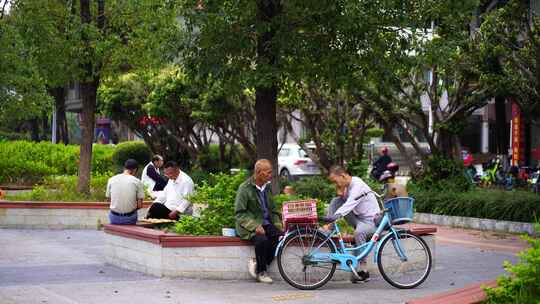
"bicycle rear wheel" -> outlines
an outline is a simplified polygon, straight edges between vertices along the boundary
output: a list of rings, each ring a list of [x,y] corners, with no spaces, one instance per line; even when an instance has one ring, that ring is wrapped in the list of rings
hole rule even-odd
[[[322,233],[315,229],[313,230],[299,230],[287,238],[278,253],[277,259],[279,271],[284,280],[294,287],[303,290],[311,290],[319,288],[328,282],[332,278],[337,265],[329,260],[325,261],[315,261],[310,257],[314,253],[334,253],[336,250],[334,243],[326,238]]]
[[[432,264],[432,256],[429,248],[423,239],[415,235],[404,232],[399,232],[399,239],[394,235],[384,240],[379,251],[377,256],[378,262],[378,268],[381,274],[386,281],[395,287],[402,289],[408,289],[416,287],[425,281],[430,272]],[[398,241],[407,259],[403,261],[398,253],[397,246]]]

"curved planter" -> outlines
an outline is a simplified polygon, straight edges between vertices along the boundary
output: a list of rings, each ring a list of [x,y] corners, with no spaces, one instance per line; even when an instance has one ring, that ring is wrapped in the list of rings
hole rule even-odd
[[[46,202],[24,201],[10,201],[0,200],[0,227],[8,228],[53,229],[96,229],[109,222],[108,218],[109,202]],[[144,208],[139,210],[139,217],[142,218],[146,213],[147,208],[150,203],[145,203]]]
[[[106,237],[106,262],[124,268],[157,276],[193,278],[202,279],[239,279],[244,280],[251,279],[247,271],[247,260],[254,257],[254,251],[251,243],[235,237],[207,236],[185,236],[137,226],[105,225],[104,230]],[[434,228],[424,229],[418,231],[428,243],[435,257]],[[269,269],[269,273],[272,278],[282,280],[274,260]],[[337,270],[333,280],[348,280],[350,274]],[[368,259],[368,269],[373,272],[378,272],[374,263],[371,255]]]

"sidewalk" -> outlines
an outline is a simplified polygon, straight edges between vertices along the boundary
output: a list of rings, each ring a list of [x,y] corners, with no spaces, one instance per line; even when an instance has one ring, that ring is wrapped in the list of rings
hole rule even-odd
[[[492,250],[501,252],[516,253],[528,247],[528,243],[520,237],[520,235],[504,233],[492,232],[468,229],[447,227],[447,226],[420,224],[413,224],[412,227],[437,227],[436,241],[438,245],[450,244],[474,248],[479,248],[482,250]]]
[[[23,303],[38,304],[135,303],[183,303],[311,303],[402,303],[407,300],[459,288],[470,284],[493,279],[503,272],[502,265],[503,260],[517,261],[513,251],[523,244],[506,235],[504,239],[498,239],[496,235],[484,236],[473,231],[438,227],[442,238],[435,253],[437,266],[423,285],[412,290],[399,290],[389,285],[377,274],[373,274],[373,279],[365,284],[354,284],[339,282],[330,282],[324,288],[314,291],[299,291],[282,282],[266,285],[249,281],[219,281],[158,278],[125,270],[103,263],[103,231],[69,230],[59,231],[0,229],[0,246],[2,250],[0,257],[0,304]],[[511,240],[511,245],[503,245],[507,240]]]

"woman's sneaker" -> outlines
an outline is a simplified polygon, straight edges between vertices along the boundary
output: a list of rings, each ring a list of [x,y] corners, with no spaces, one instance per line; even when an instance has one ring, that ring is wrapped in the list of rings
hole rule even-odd
[[[361,270],[356,273],[358,273],[358,277],[357,277],[353,274],[351,274],[351,282],[354,283],[363,282],[361,283],[368,282],[370,279],[369,272],[367,271]]]

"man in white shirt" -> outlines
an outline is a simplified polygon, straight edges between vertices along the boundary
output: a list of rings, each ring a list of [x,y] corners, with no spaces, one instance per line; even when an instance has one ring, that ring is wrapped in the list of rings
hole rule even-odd
[[[381,211],[377,199],[373,193],[371,188],[360,178],[348,174],[345,169],[339,166],[330,167],[328,179],[336,185],[338,196],[332,200],[328,209],[327,215],[324,220],[328,222],[332,222],[343,217],[349,225],[355,227],[355,232],[354,234],[356,246],[360,246],[367,241],[367,237],[376,231],[375,221]],[[365,281],[369,280],[369,273],[364,269],[358,271],[359,279],[352,275],[351,280],[354,284],[359,281]],[[366,268],[365,261],[361,261],[360,268]]]
[[[143,183],[148,190],[150,195],[154,200],[164,188],[167,183],[167,179],[160,175],[159,168],[161,168],[164,162],[162,156],[158,155],[154,155],[151,161],[144,167],[141,175],[141,179]]]
[[[106,191],[106,196],[111,203],[110,207],[109,218],[111,224],[136,224],[137,220],[137,209],[141,208],[144,195],[144,191],[142,182],[134,176],[138,168],[137,160],[129,159],[125,162],[123,173],[111,177],[108,181]]]
[[[194,184],[191,178],[185,173],[181,171],[177,163],[173,161],[169,161],[164,166],[164,173],[169,178],[168,183],[150,207],[147,214],[147,218],[156,218],[177,220],[182,215],[192,215],[193,211],[191,202],[187,201],[187,197],[194,192]]]

